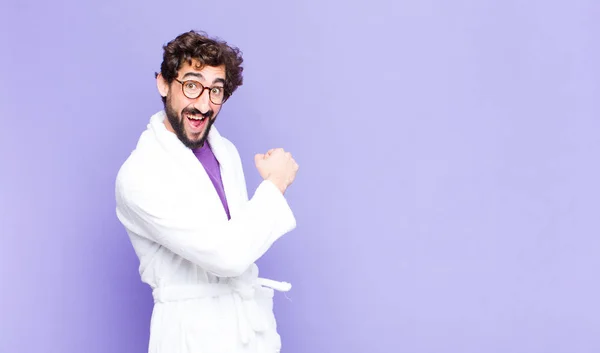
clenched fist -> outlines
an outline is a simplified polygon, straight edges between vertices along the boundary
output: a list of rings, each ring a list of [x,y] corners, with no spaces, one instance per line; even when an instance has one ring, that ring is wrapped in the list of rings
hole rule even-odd
[[[281,148],[271,150],[265,154],[255,154],[255,165],[261,176],[264,180],[268,180],[274,183],[279,188],[282,193],[285,193],[286,189],[292,184],[295,179],[299,167],[295,160],[292,157],[290,153]]]

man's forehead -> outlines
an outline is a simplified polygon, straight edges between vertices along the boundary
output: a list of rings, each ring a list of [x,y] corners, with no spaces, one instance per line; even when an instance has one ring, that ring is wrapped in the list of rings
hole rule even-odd
[[[199,73],[203,77],[207,78],[209,77],[221,78],[225,78],[225,65],[215,66],[204,65],[194,58],[191,63],[187,61],[184,62],[179,71],[179,75],[184,75],[188,73]]]

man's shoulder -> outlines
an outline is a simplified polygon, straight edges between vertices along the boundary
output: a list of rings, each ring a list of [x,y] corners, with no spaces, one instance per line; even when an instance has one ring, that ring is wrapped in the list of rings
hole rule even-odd
[[[231,140],[220,134],[220,133],[216,127],[213,127],[214,131],[214,138],[218,139],[219,144],[221,148],[225,150],[228,154],[229,155],[234,157],[235,159],[239,159],[239,152],[236,146]]]
[[[222,136],[221,135],[221,139],[223,144],[231,154],[232,153],[238,154],[238,152],[237,148],[233,142],[227,138]]]
[[[126,186],[138,184],[154,178],[159,170],[157,168],[157,161],[160,157],[160,151],[152,146],[155,146],[148,141],[150,132],[146,130],[141,135],[134,150],[130,153],[120,167],[117,173],[116,180],[118,185]]]
[[[118,189],[128,188],[133,185],[139,184],[140,182],[144,180],[143,175],[147,173],[143,170],[147,168],[147,164],[142,161],[143,156],[141,156],[138,149],[132,151],[128,157],[120,167],[117,173],[116,178],[116,185]]]

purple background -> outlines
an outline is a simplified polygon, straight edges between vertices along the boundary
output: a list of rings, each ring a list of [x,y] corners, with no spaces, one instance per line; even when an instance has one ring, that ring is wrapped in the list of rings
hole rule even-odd
[[[0,352],[131,353],[146,350],[152,302],[150,290],[139,281],[135,254],[114,213],[114,180],[117,170],[133,148],[150,115],[162,107],[152,74],[160,67],[162,45],[183,31],[199,28],[241,47],[245,55],[245,84],[223,110],[216,126],[240,148],[251,194],[259,182],[252,155],[280,145],[293,152],[302,168],[288,196],[300,222],[297,230],[283,238],[260,262],[264,276],[292,282],[291,302],[280,294],[275,303],[286,353],[329,352],[583,353],[600,351],[600,271],[599,209],[600,95],[599,1],[382,1],[354,2],[338,1],[192,1],[28,1],[2,0],[0,11],[1,40],[0,129]]]

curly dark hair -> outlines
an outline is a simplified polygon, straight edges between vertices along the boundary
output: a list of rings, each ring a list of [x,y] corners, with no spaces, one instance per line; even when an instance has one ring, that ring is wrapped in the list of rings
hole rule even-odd
[[[192,31],[181,34],[164,46],[163,60],[161,66],[161,74],[166,81],[170,85],[177,76],[179,68],[187,61],[191,66],[194,59],[198,61],[201,65],[200,70],[204,65],[213,66],[219,66],[224,65],[226,74],[225,85],[225,99],[229,98],[239,86],[243,85],[242,66],[243,60],[241,51],[238,48],[230,46],[224,41],[217,38],[211,38],[204,32]],[[162,97],[163,103],[166,103],[166,98]],[[157,78],[158,73],[154,74]]]

